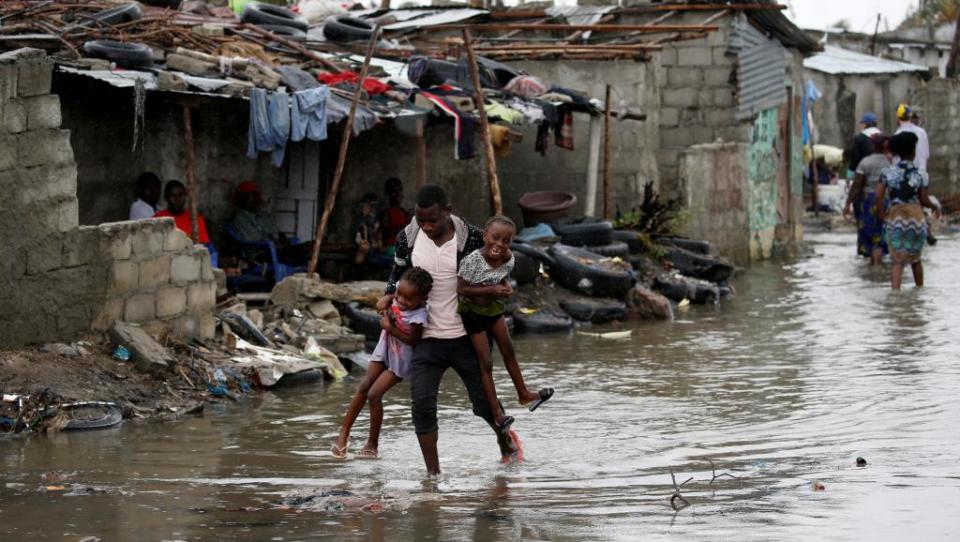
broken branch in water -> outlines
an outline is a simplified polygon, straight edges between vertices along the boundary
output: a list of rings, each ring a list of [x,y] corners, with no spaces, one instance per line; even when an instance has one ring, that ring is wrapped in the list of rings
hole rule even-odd
[[[676,510],[684,508],[690,504],[680,493],[680,489],[687,483],[693,480],[692,476],[682,483],[678,485],[672,469],[669,470],[671,476],[674,492],[670,499],[671,506]],[[684,505],[679,507],[676,503],[677,500],[681,501]]]
[[[719,475],[716,474],[716,470],[714,462],[710,460],[706,460],[711,464],[712,473],[712,477],[709,483],[712,484],[716,480],[725,476],[734,479],[740,479],[736,476],[728,473],[722,473]]]

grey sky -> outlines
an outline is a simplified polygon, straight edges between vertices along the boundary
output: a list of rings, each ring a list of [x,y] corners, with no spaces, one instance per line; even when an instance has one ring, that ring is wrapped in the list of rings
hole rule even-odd
[[[840,20],[847,20],[850,24],[849,30],[872,34],[876,23],[877,13],[881,14],[880,32],[894,29],[905,17],[907,13],[918,5],[919,0],[787,0],[782,2],[790,6],[785,13],[796,24],[802,28],[822,29],[830,27]]]

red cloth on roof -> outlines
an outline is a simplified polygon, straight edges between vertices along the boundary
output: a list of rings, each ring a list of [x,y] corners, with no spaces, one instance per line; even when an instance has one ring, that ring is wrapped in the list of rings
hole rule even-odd
[[[192,226],[190,218],[190,213],[186,211],[182,212],[178,215],[174,215],[168,210],[164,209],[156,213],[153,217],[174,217],[177,228],[185,233],[189,238],[192,233]],[[198,213],[197,219],[198,223],[198,242],[205,244],[210,242],[204,219],[202,215]]]
[[[346,83],[355,85],[359,79],[359,74],[352,72],[331,73],[325,72],[317,76],[318,81],[330,86],[335,86],[342,83]],[[363,87],[366,92],[371,95],[381,94],[390,90],[390,86],[375,78],[367,77],[364,81]]]

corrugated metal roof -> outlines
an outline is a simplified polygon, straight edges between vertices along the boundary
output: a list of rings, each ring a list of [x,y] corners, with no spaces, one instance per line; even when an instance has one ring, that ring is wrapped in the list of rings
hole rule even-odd
[[[929,67],[876,57],[832,46],[826,45],[823,52],[804,59],[803,64],[804,68],[831,74],[878,74],[916,72],[929,72]]]
[[[469,9],[450,9],[448,10],[427,11],[419,10],[414,11],[415,17],[409,17],[405,20],[384,26],[384,30],[391,31],[454,23],[466,20],[481,15],[489,13],[485,10]],[[395,10],[388,13],[395,16],[401,16],[402,10]]]
[[[786,51],[777,40],[768,39],[752,26],[739,19],[732,30],[730,43],[732,48],[736,47],[737,60],[737,101],[736,117],[741,119],[750,117],[766,109],[780,105],[786,101]]]

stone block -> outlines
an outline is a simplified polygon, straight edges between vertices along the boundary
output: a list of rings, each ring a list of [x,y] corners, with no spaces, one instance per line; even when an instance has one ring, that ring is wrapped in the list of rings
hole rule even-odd
[[[137,289],[139,285],[139,265],[128,260],[114,262],[112,268],[108,285],[108,291],[112,293],[122,293],[131,291]]]
[[[33,179],[46,186],[48,197],[55,200],[76,199],[77,195],[77,168],[72,164],[57,166],[41,166],[38,168],[31,168],[25,171],[25,175]]]
[[[703,108],[708,107],[713,105],[714,101],[714,93],[711,89],[705,88],[701,88],[698,92],[698,96],[697,101],[699,107]]]
[[[730,82],[732,69],[728,68],[707,68],[703,70],[704,84],[709,87],[726,87],[731,86],[731,82]]]
[[[705,110],[705,120],[708,126],[719,127],[731,125],[735,123],[733,108],[714,108]]]
[[[187,309],[192,313],[198,313],[211,312],[216,304],[216,283],[211,281],[188,285],[187,294]]]
[[[715,130],[714,137],[719,138],[727,142],[746,142],[750,141],[751,131],[750,125],[745,123],[740,123],[733,126],[718,128]]]
[[[670,89],[663,89],[662,100],[663,106],[671,107],[694,107],[698,106],[698,88],[672,88]]]
[[[42,201],[49,208],[48,195],[48,191],[46,185],[30,173],[38,168],[33,168],[28,170],[20,170],[18,178],[20,182],[20,187],[16,190],[19,205],[23,208]]]
[[[664,147],[684,147],[701,143],[710,142],[713,134],[711,128],[695,127],[665,128],[661,129],[661,145]]]
[[[132,251],[132,238],[130,230],[126,229],[99,227],[103,250],[114,260],[126,260],[130,259]]]
[[[27,112],[21,99],[13,99],[2,105],[2,109],[3,115],[2,119],[4,128],[8,133],[17,134],[27,130]]]
[[[733,88],[719,89],[714,89],[713,105],[720,107],[733,107],[735,103],[734,99]]]
[[[26,119],[27,129],[31,130],[60,128],[61,124],[61,108],[59,96],[48,94],[45,95],[21,99],[26,115]]]
[[[163,255],[151,260],[142,261],[139,265],[139,288],[153,288],[166,285],[170,282],[171,257],[168,255]]]
[[[669,44],[665,44],[663,48],[660,53],[661,65],[665,67],[673,66],[677,66],[677,48]]]
[[[216,320],[213,313],[200,315],[198,318],[198,331],[197,329],[198,338],[203,339],[214,339],[216,332]]]
[[[27,267],[26,271],[28,275],[35,275],[59,268],[62,262],[62,238],[58,235],[51,235],[30,247],[27,251]]]
[[[53,62],[44,56],[17,63],[17,95],[21,97],[29,97],[49,94],[51,90]]]
[[[123,318],[125,322],[143,322],[153,320],[156,316],[155,294],[153,292],[137,294],[127,298],[125,302]]]
[[[124,346],[130,351],[132,360],[139,371],[146,372],[163,371],[174,359],[170,352],[158,343],[142,327],[118,321],[110,330],[110,339],[115,344]]]
[[[178,229],[174,228],[165,234],[163,249],[166,252],[179,252],[190,246],[191,246],[191,240],[185,233]]]
[[[175,283],[196,282],[200,280],[201,272],[201,258],[191,255],[177,255],[173,257],[171,268],[171,280]]]
[[[162,255],[164,248],[166,233],[157,228],[153,224],[147,223],[138,223],[131,236],[131,251],[132,257],[139,260],[152,259]]]
[[[20,167],[29,167],[41,165],[61,165],[73,163],[73,153],[69,138],[69,130],[46,129],[25,132],[17,140],[17,157]]]
[[[678,56],[677,66],[709,66],[714,63],[711,54],[711,48],[707,46],[701,47],[697,47],[681,48],[677,50]]]
[[[175,319],[172,323],[172,328],[174,335],[183,338],[192,338],[198,336],[200,325],[199,317],[192,315],[186,315]]]
[[[4,104],[16,96],[17,78],[17,70],[15,64],[0,64],[0,104]]]
[[[201,280],[206,281],[215,281],[215,277],[213,271],[211,260],[211,257],[208,255],[202,258],[201,267]]]
[[[17,164],[17,145],[15,137],[4,133],[0,133],[0,171],[6,171],[14,168]]]
[[[185,311],[187,302],[187,297],[186,290],[181,287],[166,287],[158,290],[156,296],[156,316],[159,318],[167,318],[179,315]]]
[[[94,317],[91,323],[91,329],[95,331],[105,331],[122,318],[124,306],[124,299],[120,298],[107,299],[100,310]]]
[[[671,67],[667,69],[667,82],[670,87],[696,87],[702,84],[703,80],[703,69],[696,67]]]
[[[682,126],[691,126],[704,124],[704,111],[699,108],[685,108],[680,110],[679,125]]]
[[[91,262],[96,254],[97,242],[98,239],[96,230],[84,229],[75,229],[65,236],[63,242],[63,246],[62,267],[68,268],[81,266]]]
[[[63,232],[71,231],[79,226],[79,215],[78,200],[74,198],[65,201],[59,204],[58,231]]]

